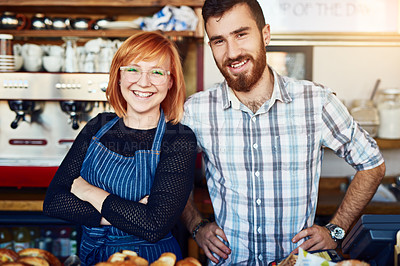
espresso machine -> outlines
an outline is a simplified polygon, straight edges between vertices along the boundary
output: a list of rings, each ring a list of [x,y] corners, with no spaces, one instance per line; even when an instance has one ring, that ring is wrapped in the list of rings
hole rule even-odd
[[[77,135],[86,123],[100,112],[112,111],[106,100],[105,93],[108,83],[109,75],[104,73],[41,73],[19,72],[0,73],[0,187],[47,187]]]

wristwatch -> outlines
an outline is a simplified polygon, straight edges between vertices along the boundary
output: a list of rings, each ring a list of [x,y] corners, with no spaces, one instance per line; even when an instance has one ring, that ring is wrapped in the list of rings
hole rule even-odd
[[[211,222],[207,219],[202,219],[195,227],[192,232],[192,237],[195,241],[196,240],[196,236],[200,228],[204,226],[208,223],[209,223]]]
[[[337,225],[329,223],[324,226],[330,231],[330,234],[333,240],[339,244],[342,242],[345,236],[345,230]]]

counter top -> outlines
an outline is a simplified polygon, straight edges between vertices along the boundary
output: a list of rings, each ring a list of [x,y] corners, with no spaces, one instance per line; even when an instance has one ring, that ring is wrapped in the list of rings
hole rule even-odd
[[[0,211],[42,211],[43,201],[45,197],[46,189],[44,188],[22,188],[20,189],[16,188],[0,188]]]
[[[318,216],[329,216],[334,214],[339,205],[342,201],[345,193],[340,190],[340,187],[349,183],[348,179],[340,177],[336,178],[321,178],[319,189],[319,196],[316,214]],[[400,214],[400,202],[370,202],[361,214]],[[196,204],[202,213],[208,215],[213,213],[213,209],[211,203],[208,192],[206,188],[196,188],[194,196]],[[393,182],[394,178],[385,178],[383,183],[389,183]]]
[[[42,206],[46,191],[46,188],[0,188],[0,211],[42,211]],[[340,189],[341,186],[348,184],[348,178],[321,178],[319,198],[317,208],[317,215],[331,215],[334,213],[344,197],[344,193]],[[370,202],[362,213],[377,214],[400,214],[400,202]],[[205,214],[212,214],[213,210],[207,188],[195,188],[194,199],[200,211]],[[390,183],[394,179],[385,178],[383,183]]]

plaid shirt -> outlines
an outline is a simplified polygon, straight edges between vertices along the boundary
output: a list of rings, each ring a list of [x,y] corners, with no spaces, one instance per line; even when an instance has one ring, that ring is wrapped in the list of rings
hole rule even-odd
[[[286,256],[298,245],[291,242],[292,237],[303,229],[312,226],[317,206],[318,190],[324,147],[330,148],[358,171],[370,169],[384,163],[376,143],[352,118],[345,107],[329,89],[308,81],[300,81],[279,75],[274,71],[274,90],[272,96],[255,114],[238,100],[225,81],[208,90],[192,95],[185,104],[185,115],[183,123],[189,126],[194,132],[204,156],[207,183],[215,214],[216,222],[224,231],[227,236],[232,253],[228,259],[227,264],[266,265],[272,261]]]

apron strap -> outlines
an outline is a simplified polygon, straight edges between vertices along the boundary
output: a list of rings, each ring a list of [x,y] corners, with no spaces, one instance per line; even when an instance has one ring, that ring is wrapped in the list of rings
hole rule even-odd
[[[95,138],[100,139],[109,129],[113,127],[116,122],[120,119],[117,115],[115,118],[114,118],[105,125],[96,133]]]
[[[162,108],[160,108],[160,117],[158,122],[157,129],[152,146],[152,150],[155,151],[160,151],[161,149],[161,143],[165,130],[166,127],[165,116]]]

